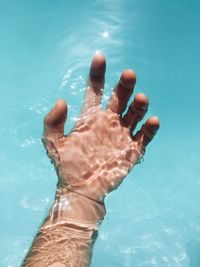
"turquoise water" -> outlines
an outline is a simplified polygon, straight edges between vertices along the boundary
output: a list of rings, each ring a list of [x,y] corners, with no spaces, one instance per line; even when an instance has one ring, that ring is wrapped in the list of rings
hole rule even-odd
[[[70,107],[66,132],[71,128],[80,110],[88,68],[93,54],[100,49],[107,56],[107,71],[104,104],[123,68],[134,68],[137,74],[136,92],[142,91],[148,95],[151,103],[148,115],[159,115],[161,122],[161,128],[157,136],[148,149],[143,164],[136,166],[118,190],[109,195],[106,202],[107,208],[107,215],[101,227],[94,251],[91,267],[200,267],[200,186],[199,133],[200,63],[199,49],[200,45],[200,2],[196,0],[170,0],[166,1],[152,0],[133,0],[61,1],[28,1],[0,0],[0,98],[1,104],[0,121],[1,125],[0,156],[0,209],[1,213],[0,244],[0,266],[5,267],[19,266],[39,225],[47,213],[54,196],[56,175],[46,156],[40,141],[42,133],[42,121],[45,114],[52,106],[57,98],[62,97],[66,99]]]

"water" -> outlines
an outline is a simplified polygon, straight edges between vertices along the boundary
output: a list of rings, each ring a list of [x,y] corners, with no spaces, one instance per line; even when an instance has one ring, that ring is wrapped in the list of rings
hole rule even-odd
[[[46,156],[40,141],[42,133],[42,121],[45,114],[52,106],[57,98],[62,97],[66,99],[70,106],[66,131],[71,128],[79,113],[88,69],[92,56],[98,50],[103,51],[107,58],[107,69],[104,105],[121,71],[126,68],[134,68],[137,74],[136,92],[143,92],[149,96],[150,100],[149,116],[155,114],[160,115],[161,127],[157,136],[148,149],[143,162],[135,168],[119,188],[108,196],[106,203],[107,215],[101,227],[94,251],[92,266],[158,267],[200,267],[200,240],[199,193],[200,186],[199,141],[199,86],[200,82],[199,69],[199,46],[200,42],[199,27],[200,23],[199,12],[200,5],[198,1],[162,1],[154,0],[144,1],[81,1],[67,3],[63,1],[21,1],[0,1],[0,31],[1,37],[0,50],[1,126],[0,157],[1,181],[0,189],[1,201],[0,205],[1,217],[0,265],[4,267],[19,266],[39,225],[47,213],[54,196],[56,175]]]

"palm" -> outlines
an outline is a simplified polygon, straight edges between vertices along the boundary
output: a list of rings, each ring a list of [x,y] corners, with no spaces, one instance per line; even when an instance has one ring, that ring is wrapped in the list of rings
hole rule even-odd
[[[106,111],[98,110],[94,113],[86,118],[80,118],[73,130],[67,137],[64,137],[60,140],[63,153],[62,158],[64,158],[62,165],[62,169],[65,168],[65,175],[61,177],[63,183],[66,184],[73,182],[80,179],[88,179],[93,175],[110,175],[112,174],[120,176],[122,178],[126,175],[131,166],[136,163],[137,160],[140,155],[135,141],[133,141],[128,128],[121,125],[121,118],[116,114],[108,110]],[[69,153],[66,151],[72,151]]]

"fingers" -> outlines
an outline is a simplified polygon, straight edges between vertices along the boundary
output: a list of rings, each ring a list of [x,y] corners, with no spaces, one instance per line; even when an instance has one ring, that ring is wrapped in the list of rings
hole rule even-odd
[[[127,112],[123,118],[122,121],[123,124],[131,129],[131,133],[134,130],[138,122],[142,120],[148,109],[149,101],[147,97],[142,93],[140,93],[135,96],[134,100],[130,106]]]
[[[88,84],[86,90],[84,104],[83,108],[83,112],[87,112],[90,109],[95,106],[99,106],[100,105],[103,91],[104,83],[104,79],[106,67],[106,60],[103,54],[99,53],[94,56],[94,57],[91,64],[89,76],[88,80]]]
[[[154,137],[160,126],[160,123],[158,117],[154,116],[150,118],[149,118],[146,122],[142,127],[140,131],[138,131],[134,137],[133,137],[135,141],[137,141],[141,149],[144,149]]]
[[[64,134],[64,126],[67,116],[67,106],[66,102],[63,99],[59,99],[56,103],[54,107],[46,116],[44,120],[44,137],[53,140],[57,139],[63,136]]]
[[[136,75],[134,71],[130,70],[124,70],[126,71],[122,72],[120,80],[116,86],[113,91],[112,96],[108,103],[107,108],[108,109],[112,110],[112,111],[117,113],[120,114],[126,109],[127,103],[131,95],[132,95],[134,86],[136,82]]]

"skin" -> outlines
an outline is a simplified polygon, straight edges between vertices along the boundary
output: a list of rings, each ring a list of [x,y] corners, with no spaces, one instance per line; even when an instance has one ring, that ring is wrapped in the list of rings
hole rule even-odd
[[[69,134],[64,136],[64,127],[67,116],[67,104],[63,99],[59,99],[54,107],[46,116],[44,120],[44,134],[42,140],[48,155],[55,166],[58,177],[57,189],[55,199],[49,214],[40,228],[22,265],[27,267],[42,266],[60,267],[67,266],[86,267],[90,265],[93,245],[96,239],[98,227],[105,215],[104,199],[108,193],[117,188],[128,173],[138,162],[145,152],[146,147],[153,138],[159,128],[159,119],[155,116],[148,119],[136,134],[134,130],[138,122],[142,120],[147,111],[149,103],[148,97],[141,93],[137,94],[125,113],[128,101],[132,94],[136,80],[136,75],[134,71],[130,70],[123,71],[119,81],[114,88],[110,99],[105,110],[101,109],[101,100],[103,91],[106,62],[104,55],[100,53],[94,56],[90,69],[83,107],[80,117]]]

